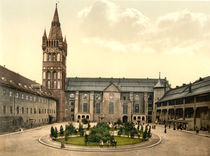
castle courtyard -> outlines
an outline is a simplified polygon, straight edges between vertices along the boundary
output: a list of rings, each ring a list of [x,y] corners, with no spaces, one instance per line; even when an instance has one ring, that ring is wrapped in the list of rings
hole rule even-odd
[[[205,136],[188,133],[184,131],[175,130],[171,129],[167,129],[167,134],[164,133],[164,126],[159,125],[154,129],[152,131],[153,134],[158,134],[161,138],[161,143],[155,146],[151,147],[141,148],[132,150],[128,150],[115,152],[92,152],[74,151],[70,151],[63,149],[58,149],[46,146],[42,144],[38,141],[40,137],[44,136],[50,133],[50,129],[51,125],[48,125],[28,130],[21,132],[12,133],[3,135],[0,135],[0,156],[13,156],[30,155],[32,156],[39,155],[43,156],[48,155],[54,156],[58,155],[67,156],[82,156],[84,155],[89,156],[98,155],[102,156],[115,155],[115,156],[130,155],[134,156],[141,155],[150,156],[154,155],[159,156],[166,156],[171,155],[169,156],[184,155],[197,156],[199,155],[206,156],[210,154],[210,138]],[[53,126],[59,127],[61,124],[54,124]]]

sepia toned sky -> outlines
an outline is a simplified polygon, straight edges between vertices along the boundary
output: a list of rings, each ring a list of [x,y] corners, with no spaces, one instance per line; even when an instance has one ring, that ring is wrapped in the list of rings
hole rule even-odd
[[[95,77],[158,78],[158,73],[161,72],[161,77],[166,77],[172,85],[172,87],[195,81],[201,77],[210,76],[210,1],[197,1],[167,0],[163,1],[155,0],[151,1],[131,0],[59,0],[58,9],[63,36],[66,35],[68,46],[67,69],[67,76],[76,77]],[[42,55],[41,42],[44,29],[49,33],[50,26],[54,13],[56,0],[0,0],[0,65],[4,65],[8,68],[26,77],[41,83],[42,59]]]

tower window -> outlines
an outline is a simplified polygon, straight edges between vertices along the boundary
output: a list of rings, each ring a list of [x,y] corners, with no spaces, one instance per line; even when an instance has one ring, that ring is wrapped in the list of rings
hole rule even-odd
[[[57,79],[57,74],[55,70],[53,73],[53,78],[54,80]]]
[[[48,57],[48,61],[51,61],[52,60],[51,55],[49,52]]]
[[[57,82],[55,80],[53,83],[53,88],[57,89],[56,88],[57,86]]]
[[[47,61],[47,53],[44,53],[44,61]]]
[[[48,70],[47,75],[47,79],[50,79],[51,78],[51,74]]]
[[[58,53],[57,56],[57,61],[60,61],[60,53]]]

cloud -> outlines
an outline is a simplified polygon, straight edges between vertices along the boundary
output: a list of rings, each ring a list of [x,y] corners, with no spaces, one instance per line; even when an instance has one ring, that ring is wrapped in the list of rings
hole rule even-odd
[[[81,29],[84,34],[85,39],[88,43],[93,42],[105,47],[107,47],[114,51],[130,51],[149,52],[147,53],[156,52],[171,53],[175,54],[188,53],[196,53],[200,52],[207,53],[210,48],[209,44],[210,42],[210,16],[203,13],[192,12],[188,10],[184,10],[167,14],[158,18],[154,21],[152,21],[138,10],[133,8],[122,8],[114,3],[110,1],[106,0],[99,0],[92,4],[93,5],[80,11],[78,15],[81,23]]]
[[[100,1],[95,2],[92,6],[83,10],[79,12],[79,16],[81,20],[81,29],[90,37],[98,37],[102,38],[106,40],[116,40],[118,41],[127,43],[128,42],[133,42],[140,37],[141,33],[143,33],[149,25],[149,19],[140,12],[137,10],[132,8],[122,9],[120,7],[109,1],[100,0]]]

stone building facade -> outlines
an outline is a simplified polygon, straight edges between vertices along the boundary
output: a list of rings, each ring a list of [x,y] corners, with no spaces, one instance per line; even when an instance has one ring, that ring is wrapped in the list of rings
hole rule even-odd
[[[0,66],[0,133],[11,131],[14,131],[21,127],[22,128],[29,128],[49,123],[56,121],[56,101],[49,90],[42,88],[39,84],[24,77],[14,72],[13,72],[2,66]]]
[[[156,120],[161,121],[159,122],[164,122],[164,121],[169,123],[172,122],[185,124],[187,129],[192,130],[196,128],[197,126],[197,128],[210,131],[210,77],[204,77],[206,78],[201,78],[193,83],[187,84],[182,85],[184,86],[178,87],[177,87],[168,91],[165,95],[156,102]]]
[[[115,78],[79,78],[67,78],[66,83],[66,119],[74,121],[80,121],[85,118],[91,121],[99,121],[114,122],[119,119],[124,122],[129,121],[138,122],[143,123],[152,121],[153,103],[154,91],[156,85],[160,82],[167,87],[169,87],[168,83],[166,79],[131,79],[123,78],[119,79]],[[160,94],[157,90],[155,93]]]

